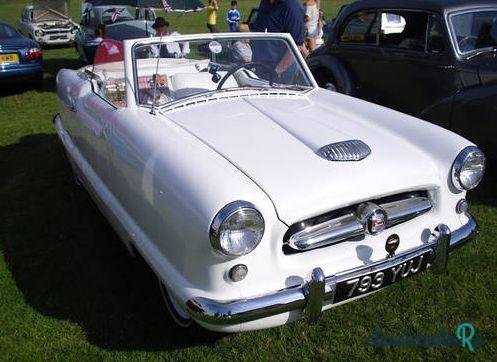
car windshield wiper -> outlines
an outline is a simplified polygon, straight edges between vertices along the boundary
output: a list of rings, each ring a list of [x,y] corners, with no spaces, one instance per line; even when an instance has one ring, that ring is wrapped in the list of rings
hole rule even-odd
[[[477,57],[484,54],[493,53],[497,53],[497,47],[492,47],[494,48],[486,48],[476,52],[466,57],[468,58],[465,59],[469,60],[473,58]]]

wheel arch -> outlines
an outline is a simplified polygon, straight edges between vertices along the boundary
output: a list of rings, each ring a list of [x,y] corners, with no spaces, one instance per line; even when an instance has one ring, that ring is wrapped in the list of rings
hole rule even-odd
[[[338,92],[348,95],[354,95],[354,89],[353,82],[349,73],[341,61],[332,55],[318,55],[320,56],[311,57],[307,62],[309,67],[319,86],[324,88],[329,80],[334,81],[334,85]]]

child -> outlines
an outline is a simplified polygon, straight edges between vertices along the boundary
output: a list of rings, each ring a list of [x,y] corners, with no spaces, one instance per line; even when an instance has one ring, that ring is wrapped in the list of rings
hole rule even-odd
[[[217,13],[218,7],[217,0],[209,0],[207,10],[207,27],[211,33],[216,33],[218,32],[217,23]]]
[[[305,5],[305,16],[306,38],[306,43],[310,51],[315,50],[316,46],[316,39],[318,38],[319,28],[318,30],[319,14],[319,5],[317,0],[306,0]]]
[[[241,17],[239,12],[237,9],[237,1],[233,0],[232,2],[231,0],[231,8],[228,10],[227,15],[227,20],[229,24],[229,30],[232,32],[236,32],[238,28],[238,22],[240,21]]]

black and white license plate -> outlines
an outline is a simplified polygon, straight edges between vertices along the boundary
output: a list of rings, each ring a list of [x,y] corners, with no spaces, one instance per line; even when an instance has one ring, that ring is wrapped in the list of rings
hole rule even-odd
[[[374,292],[389,285],[416,274],[420,273],[426,269],[431,259],[432,255],[432,251],[427,252],[412,258],[404,260],[404,262],[389,266],[375,272],[360,274],[337,283],[334,298],[334,303],[338,303],[348,299]]]

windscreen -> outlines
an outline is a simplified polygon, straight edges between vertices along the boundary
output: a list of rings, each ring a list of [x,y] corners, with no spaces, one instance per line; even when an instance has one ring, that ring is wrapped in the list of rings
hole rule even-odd
[[[476,10],[452,15],[449,17],[452,31],[459,53],[468,53],[482,49],[497,47],[497,9],[493,10]]]
[[[312,88],[313,84],[306,72],[301,59],[286,38],[254,36],[249,33],[235,37],[211,38],[174,41],[174,37],[165,38],[165,41],[135,45],[133,57],[135,62],[136,96],[138,104],[160,106],[172,102],[191,97],[214,92],[254,90],[262,91],[273,90],[306,91]]]

